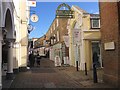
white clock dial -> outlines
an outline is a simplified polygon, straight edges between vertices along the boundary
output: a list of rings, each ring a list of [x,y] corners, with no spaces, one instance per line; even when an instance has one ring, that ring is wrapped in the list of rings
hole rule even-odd
[[[36,14],[32,14],[34,15],[31,15],[31,21],[33,22],[37,22],[38,20],[38,16]]]

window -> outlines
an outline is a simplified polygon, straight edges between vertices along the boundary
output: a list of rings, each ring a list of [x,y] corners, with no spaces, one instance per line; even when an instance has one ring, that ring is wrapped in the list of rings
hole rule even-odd
[[[100,19],[98,19],[94,18],[96,19],[91,19],[91,28],[100,28]]]
[[[59,26],[59,22],[57,18],[57,28]]]
[[[54,25],[54,31],[55,29],[55,23]]]
[[[51,34],[52,32],[52,26],[51,28]]]
[[[51,44],[53,44],[53,39],[51,39]]]
[[[54,33],[54,43],[56,43],[56,35]]]
[[[57,40],[59,43],[59,31],[57,31]]]

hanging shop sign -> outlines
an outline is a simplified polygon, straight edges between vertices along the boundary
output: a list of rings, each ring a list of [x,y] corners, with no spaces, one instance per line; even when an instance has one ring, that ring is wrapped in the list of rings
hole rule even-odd
[[[35,28],[30,24],[29,23],[27,27],[28,33],[29,33]]]
[[[74,45],[82,43],[81,42],[81,33],[80,29],[73,29],[73,39]]]
[[[30,19],[31,19],[32,22],[37,22],[39,19],[37,15],[36,14],[32,14]]]
[[[28,0],[28,6],[32,7],[36,7],[36,0]]]
[[[60,4],[57,9],[56,12],[56,18],[73,18],[73,11],[72,11],[70,6],[64,3],[62,4]],[[64,10],[60,10],[63,6]],[[64,9],[67,8],[67,10]]]

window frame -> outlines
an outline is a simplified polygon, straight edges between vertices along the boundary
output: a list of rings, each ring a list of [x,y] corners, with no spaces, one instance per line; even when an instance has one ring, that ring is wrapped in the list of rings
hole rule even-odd
[[[100,18],[91,18],[90,21],[91,25],[91,29],[100,29]],[[98,27],[94,27],[93,24],[93,22],[94,20],[98,20],[99,24],[99,26]]]

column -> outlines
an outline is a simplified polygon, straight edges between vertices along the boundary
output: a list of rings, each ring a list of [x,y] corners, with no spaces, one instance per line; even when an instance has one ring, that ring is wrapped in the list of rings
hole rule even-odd
[[[10,41],[8,43],[8,58],[7,71],[6,78],[9,79],[13,79],[13,43],[14,42]]]
[[[1,90],[2,86],[2,67],[1,69],[2,65],[1,67],[2,63],[2,29],[0,27],[0,90]]]

